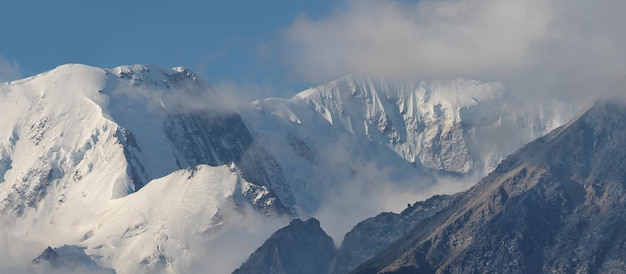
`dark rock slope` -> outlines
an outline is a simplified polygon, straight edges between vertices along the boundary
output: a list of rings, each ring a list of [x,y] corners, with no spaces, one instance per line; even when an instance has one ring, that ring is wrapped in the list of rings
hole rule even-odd
[[[598,273],[622,273],[626,268],[626,200],[626,106],[616,102],[602,101],[595,104],[576,120],[525,146],[502,162],[493,172],[439,213],[419,224],[392,245],[356,269],[353,273]]]
[[[32,261],[33,268],[32,270],[38,273],[74,273],[113,274],[116,272],[111,269],[98,266],[89,256],[84,253],[84,248],[67,245],[55,248],[48,247],[38,256]]]
[[[328,273],[337,251],[332,238],[325,233],[321,228],[318,220],[312,218],[306,221],[302,221],[298,219],[293,220],[290,224],[274,233],[261,247],[257,249],[241,267],[233,272],[235,274],[245,274],[249,273],[260,274],[268,273],[277,274],[281,273],[288,274],[292,273],[309,274],[313,274]]]
[[[399,214],[388,212],[382,213],[376,216],[362,221],[346,234],[342,244],[338,252],[332,273],[335,274],[344,274],[349,272],[400,238],[420,222],[436,214],[449,205],[459,195],[437,195],[425,201],[419,202],[409,206]]]
[[[190,113],[179,113],[168,117],[164,124],[165,133],[168,139],[180,150],[185,158],[175,160],[180,168],[203,164],[217,166],[234,163],[241,169],[242,176],[257,187],[251,189],[244,194],[247,201],[251,202],[254,207],[264,214],[278,213],[283,214],[292,214],[292,208],[296,206],[280,167],[274,158],[255,142],[254,138],[238,114],[226,112],[194,112]],[[269,187],[270,193],[265,193],[259,187]]]

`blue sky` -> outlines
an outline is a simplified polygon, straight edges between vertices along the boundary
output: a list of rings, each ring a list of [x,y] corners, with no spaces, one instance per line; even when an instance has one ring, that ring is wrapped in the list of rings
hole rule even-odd
[[[41,1],[26,0],[22,1],[4,1],[0,21],[0,55],[20,68],[21,75],[28,76],[48,70],[65,63],[79,63],[108,68],[120,65],[142,63],[159,64],[171,67],[181,65],[192,69],[212,82],[224,81],[270,83],[278,89],[299,89],[307,85],[302,81],[286,76],[288,69],[276,58],[265,58],[263,52],[279,37],[282,30],[290,26],[298,16],[319,17],[329,12],[335,4],[328,0],[308,1],[274,0],[258,1],[148,1],[140,0],[118,1],[91,1],[75,0]]]
[[[622,13],[626,8],[626,1],[620,0],[383,0],[334,0],[301,1],[285,0],[248,1],[173,1],[121,0],[101,1],[68,0],[46,1],[21,0],[2,3],[0,20],[0,81],[36,74],[66,63],[79,63],[106,68],[141,63],[188,67],[205,78],[215,87],[243,94],[247,100],[273,96],[288,97],[308,87],[322,84],[347,74],[358,72],[393,78],[408,78],[414,80],[459,77],[488,81],[504,81],[513,91],[527,94],[554,94],[565,99],[590,97],[594,91],[605,86],[626,74],[626,36],[623,31],[626,20]]]

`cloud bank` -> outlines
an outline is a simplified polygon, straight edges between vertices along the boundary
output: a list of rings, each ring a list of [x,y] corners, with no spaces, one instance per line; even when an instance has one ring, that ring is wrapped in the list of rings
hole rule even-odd
[[[503,80],[522,90],[538,93],[552,92],[558,95],[583,97],[593,94],[591,90],[615,80],[626,73],[625,37],[620,29],[626,22],[626,18],[618,12],[626,9],[626,3],[618,0],[602,0],[593,2],[578,0],[440,0],[404,1],[348,0],[326,17],[313,19],[302,16],[284,31],[281,43],[283,60],[302,78],[312,82],[326,81],[358,71],[391,77],[422,79],[432,78],[463,77],[485,80]]]

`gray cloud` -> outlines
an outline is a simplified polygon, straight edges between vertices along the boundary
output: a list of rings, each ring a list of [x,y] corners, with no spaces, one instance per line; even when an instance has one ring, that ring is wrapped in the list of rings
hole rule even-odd
[[[451,194],[466,190],[479,179],[468,176],[464,178],[450,177],[432,177],[419,173],[409,164],[390,154],[385,153],[377,154],[374,149],[369,152],[378,155],[373,158],[364,158],[362,153],[354,153],[354,150],[359,150],[368,145],[358,141],[358,137],[343,136],[337,139],[335,143],[329,143],[320,153],[320,158],[325,160],[327,167],[333,175],[333,185],[328,186],[328,193],[320,207],[313,215],[319,220],[324,231],[333,238],[338,247],[341,243],[346,233],[361,221],[384,212],[394,212],[398,213],[405,209],[408,203],[412,204],[418,201],[425,200],[436,194]]]
[[[205,243],[199,250],[195,250],[194,258],[191,264],[177,272],[182,273],[230,273],[236,269],[259,247],[277,230],[288,224],[289,220],[284,218],[263,216],[249,207],[244,207],[241,215],[229,216],[228,225],[214,237],[207,240],[205,236],[191,235],[188,241],[196,243]]]
[[[213,88],[221,94],[219,95],[225,99],[230,105],[239,108],[243,105],[246,105],[255,100],[268,98],[277,96],[277,94],[288,94],[291,92],[287,91],[281,90],[275,86],[270,82],[257,83],[251,82],[226,80],[222,80],[212,84]]]
[[[334,239],[336,245],[340,246],[346,233],[360,222],[368,218],[373,217],[383,212],[393,212],[398,213],[405,209],[407,204],[425,200],[435,195],[442,194],[452,194],[467,190],[478,181],[478,178],[458,178],[446,177],[438,178],[435,184],[422,185],[417,179],[403,182],[394,181],[386,172],[370,164],[365,164],[362,168],[368,168],[368,171],[361,170],[357,171],[361,176],[352,181],[345,182],[342,187],[325,200],[323,206],[313,215],[320,220],[323,230]]]
[[[623,51],[625,38],[620,29],[626,22],[626,18],[619,13],[626,9],[626,2],[615,0],[584,1],[546,0],[472,0],[378,1],[374,0],[356,1],[347,0],[343,7],[320,19],[301,17],[282,34],[283,58],[294,71],[306,80],[317,82],[330,80],[345,74],[362,71],[388,77],[431,78],[464,77],[486,80],[506,80],[512,88],[540,94],[548,92],[567,98],[573,95],[577,98],[586,99],[594,95],[594,89],[600,89],[626,73],[626,55]]]
[[[34,239],[26,238],[15,230],[15,227],[8,224],[13,224],[12,220],[3,216],[4,217],[0,217],[0,241],[0,273],[14,273],[18,274],[23,273],[33,273],[33,269],[31,265],[32,260],[42,252],[46,248],[46,244]]]

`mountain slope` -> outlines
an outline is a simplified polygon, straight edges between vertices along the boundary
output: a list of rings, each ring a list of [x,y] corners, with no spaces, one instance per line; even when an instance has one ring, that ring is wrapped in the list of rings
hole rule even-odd
[[[343,274],[349,272],[375,255],[400,238],[408,231],[424,220],[433,216],[448,206],[458,195],[438,195],[428,199],[428,200],[410,205],[399,214],[389,212],[385,212],[361,222],[353,228],[346,235],[337,254],[331,274]]]
[[[573,122],[525,146],[509,157],[491,174],[469,190],[461,195],[460,199],[440,213],[420,224],[387,249],[356,269],[353,273],[475,272],[537,273],[542,272],[576,273],[617,272],[624,269],[626,236],[619,232],[626,223],[625,206],[626,156],[626,107],[622,103],[600,101]]]
[[[261,247],[259,247],[241,267],[234,271],[233,274],[258,273],[282,273],[286,274],[291,273],[308,273],[312,274],[325,273],[329,271],[336,252],[336,248],[331,237],[326,234],[321,228],[318,220],[312,218],[304,222],[298,219],[292,220],[290,224],[274,233]]]

